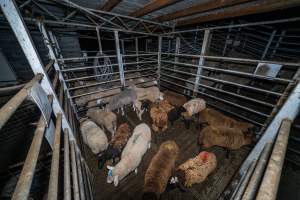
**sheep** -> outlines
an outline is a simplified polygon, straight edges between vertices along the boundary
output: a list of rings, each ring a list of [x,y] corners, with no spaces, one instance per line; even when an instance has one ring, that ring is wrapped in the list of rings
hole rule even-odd
[[[106,109],[112,111],[112,110],[121,109],[122,111],[122,115],[124,115],[124,106],[129,105],[133,105],[133,107],[135,102],[137,99],[137,94],[135,90],[127,88],[111,98],[110,101],[106,107]]]
[[[198,113],[206,108],[206,103],[203,99],[197,98],[195,98],[185,103],[183,106],[186,111],[186,112],[181,113],[184,119],[185,127],[188,129],[190,125],[190,121],[193,115],[197,114]]]
[[[153,157],[145,174],[143,190],[143,199],[159,199],[160,196],[165,190],[172,172],[175,167],[175,163],[178,157],[179,153],[179,148],[175,141],[171,140],[162,143],[159,148],[158,152]]]
[[[103,130],[99,127],[92,121],[87,119],[83,119],[82,121],[81,119],[80,126],[81,134],[84,144],[86,144],[91,150],[96,155],[106,150],[108,146],[108,140],[106,135]]]
[[[110,111],[104,110],[97,108],[92,108],[88,110],[86,116],[88,117],[103,129],[104,126],[112,135],[113,138],[117,125],[117,115]]]
[[[137,100],[141,101],[145,100],[149,100],[151,102],[156,102],[160,100],[163,100],[163,93],[161,93],[158,87],[154,86],[146,88],[139,88],[135,86],[130,87],[133,88],[136,92],[137,96]]]
[[[135,171],[136,174],[137,172],[137,168],[139,165],[143,156],[150,147],[151,143],[151,131],[150,127],[146,124],[142,123],[135,127],[135,128],[132,135],[128,141],[121,155],[121,159],[119,163],[114,167],[110,166],[106,167],[109,169],[107,179],[107,183],[114,183],[114,186],[118,186],[120,180],[121,180],[127,176],[130,172]]]
[[[144,112],[146,109],[146,108],[143,103],[143,102],[137,100],[134,102],[134,106],[138,119],[141,120],[142,120],[142,116]]]
[[[194,98],[196,99],[193,99],[185,103],[183,106],[187,111],[184,113],[183,114],[184,117],[189,117],[193,116],[193,115],[198,113],[206,108],[206,103],[203,99],[199,98]]]
[[[115,135],[109,143],[109,145],[107,149],[104,153],[98,157],[98,165],[99,169],[102,169],[107,159],[108,160],[113,159],[113,164],[115,164],[115,159],[116,157],[120,157],[121,153],[127,142],[132,133],[128,124],[126,123],[122,123],[118,128]]]
[[[152,129],[156,132],[161,132],[165,131],[168,127],[168,116],[166,111],[162,110],[159,106],[160,105],[152,105],[151,109],[150,110],[150,116],[152,120]]]
[[[235,150],[245,145],[248,145],[255,141],[253,135],[248,134],[244,134],[241,129],[235,128],[222,127],[212,126],[206,126],[200,133],[199,140],[199,144],[206,148],[209,148],[213,146],[218,146],[223,147],[230,150]]]
[[[222,113],[210,108],[207,108],[205,109],[199,113],[199,121],[200,125],[206,124],[209,125],[218,126],[222,126],[230,128],[237,128],[241,130],[243,132],[247,132],[254,129],[255,128],[253,124],[245,122],[240,122],[223,114]]]
[[[211,152],[203,151],[202,151],[195,157],[188,160],[182,164],[177,168],[175,174],[177,175],[171,179],[171,183],[179,182],[179,184],[181,184],[186,187],[190,187],[194,184],[200,183],[204,181],[215,169],[217,165],[217,160],[215,154]]]
[[[176,107],[180,107],[184,105],[187,101],[187,98],[183,95],[170,91],[167,91],[163,92],[163,98],[166,100],[172,105]]]
[[[174,107],[175,106],[173,106],[168,102],[170,101],[164,100],[160,101],[158,104],[159,108],[166,112],[167,113],[171,111]]]

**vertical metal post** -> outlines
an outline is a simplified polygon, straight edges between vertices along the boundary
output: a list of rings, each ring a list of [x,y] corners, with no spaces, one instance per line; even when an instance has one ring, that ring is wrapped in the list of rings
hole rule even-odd
[[[139,62],[139,51],[138,44],[139,46],[138,41],[138,37],[136,37],[135,40],[135,45],[136,55],[137,69],[140,69]]]
[[[168,39],[168,53],[171,53],[171,46],[172,44],[170,39]]]
[[[53,152],[51,166],[50,179],[49,181],[48,198],[46,199],[51,200],[56,200],[58,197],[58,186],[59,170],[60,152],[60,148],[61,128],[61,114],[58,114],[57,117],[56,122],[54,139]]]
[[[178,57],[175,55],[177,54],[181,53],[180,52],[180,46],[181,42],[180,37],[176,37],[175,53],[175,54],[174,62],[177,63],[178,61]],[[176,69],[176,64],[174,64],[174,69]]]
[[[285,35],[286,31],[284,31],[286,30],[282,31],[280,36],[275,46],[275,47],[272,52],[270,58],[273,58],[279,46],[282,41],[282,40]]]
[[[99,27],[96,27],[97,36],[99,49],[100,54],[102,55],[103,53],[102,47],[100,34]]]
[[[71,190],[70,173],[70,162],[69,143],[69,136],[67,128],[65,131],[64,129],[64,200],[71,200]]]
[[[53,96],[53,110],[55,114],[62,113],[62,127],[68,129],[73,139],[73,132],[67,120],[65,115],[64,115],[62,107],[61,107],[57,96],[51,84],[51,82],[44,68],[44,66],[39,56],[32,39],[29,33],[21,15],[16,4],[13,0],[5,0],[0,2],[1,8],[15,35],[28,61],[35,75],[36,74],[40,73],[44,75],[41,85],[45,92]]]
[[[160,82],[161,66],[161,59],[162,43],[162,36],[159,36],[158,39],[158,63],[157,76],[157,80],[158,86],[160,89]]]
[[[197,70],[197,74],[194,85],[193,96],[195,97],[197,95],[198,87],[200,85],[198,85],[200,81],[200,76],[202,73],[202,66],[204,65],[205,59],[206,58],[200,57],[199,60],[198,68]],[[201,56],[202,56],[206,55],[208,47],[210,34],[210,30],[205,30],[204,34],[203,43],[202,41]]]
[[[115,41],[116,50],[118,61],[119,71],[121,83],[122,86],[125,87],[125,83],[124,70],[123,65],[122,56],[120,52],[119,37],[118,31],[114,31]]]
[[[78,181],[78,176],[76,162],[75,144],[74,141],[70,141],[71,158],[72,172],[73,191],[73,198],[74,200],[78,200],[80,199],[80,195]]]
[[[275,35],[277,31],[275,30],[273,30],[270,36],[267,44],[261,57],[261,60],[263,60],[266,56],[270,46],[271,46],[271,44]]]
[[[231,34],[232,27],[230,27],[227,34],[224,47],[222,54],[222,56],[225,56],[228,42],[226,41],[229,41]],[[233,20],[230,24],[231,26],[233,24]]]
[[[145,42],[145,51],[148,52],[148,39],[146,39]]]
[[[86,196],[85,192],[84,183],[81,164],[81,156],[78,150],[75,150],[77,164],[75,165],[77,165],[78,173],[78,178],[79,186],[80,194],[80,198],[81,200],[85,200],[85,196]]]

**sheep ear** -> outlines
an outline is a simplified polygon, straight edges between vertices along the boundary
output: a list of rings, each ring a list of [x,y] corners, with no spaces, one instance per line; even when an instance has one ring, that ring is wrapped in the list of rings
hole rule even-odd
[[[107,169],[112,170],[115,168],[113,166],[109,166],[108,164]]]

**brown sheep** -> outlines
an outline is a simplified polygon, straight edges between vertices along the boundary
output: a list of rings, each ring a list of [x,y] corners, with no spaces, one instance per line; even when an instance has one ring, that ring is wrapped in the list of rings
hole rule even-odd
[[[170,91],[167,91],[163,92],[164,96],[163,96],[165,100],[167,100],[172,105],[176,107],[180,107],[184,105],[187,101],[187,98],[183,95]]]
[[[115,158],[118,157],[120,158],[121,153],[123,149],[127,143],[128,140],[132,134],[132,132],[128,124],[126,123],[122,123],[118,128],[115,135],[109,143],[108,149],[106,150],[104,154],[100,155],[98,158],[98,165],[99,169],[102,169],[107,159],[108,160],[113,159],[113,165],[115,162]]]
[[[199,113],[199,122],[200,124],[204,124],[216,126],[221,126],[231,128],[235,128],[239,129],[243,132],[247,132],[253,129],[254,129],[254,125],[246,122],[240,122],[234,119],[224,115],[224,114],[215,110],[210,108],[207,108],[205,109]]]
[[[150,116],[152,120],[152,129],[156,132],[161,132],[165,131],[168,127],[168,117],[167,113],[163,110],[157,105],[152,105],[150,111]]]
[[[160,108],[166,112],[167,113],[169,113],[173,108],[174,110],[174,106],[173,106],[168,102],[170,101],[165,100],[161,100],[163,101],[160,101],[158,105],[159,105],[159,109]]]
[[[217,165],[217,160],[215,154],[211,152],[203,151],[202,151],[195,157],[188,160],[184,163],[182,164],[176,169],[176,173],[179,183],[186,187],[190,187],[194,184],[203,182],[208,176],[210,174],[214,171]]]
[[[242,129],[234,128],[223,127],[211,126],[206,126],[200,133],[199,142],[200,146],[202,143],[203,147],[208,148],[214,146],[218,146],[226,148],[230,150],[240,149],[239,148],[245,145],[251,144],[254,140],[253,136],[248,134],[244,134],[241,130]]]
[[[167,186],[168,182],[173,170],[175,167],[175,163],[178,157],[179,153],[179,148],[175,141],[166,141],[161,144],[159,149],[152,159],[146,172],[145,175],[143,191],[143,199],[159,199],[161,194],[164,192]]]

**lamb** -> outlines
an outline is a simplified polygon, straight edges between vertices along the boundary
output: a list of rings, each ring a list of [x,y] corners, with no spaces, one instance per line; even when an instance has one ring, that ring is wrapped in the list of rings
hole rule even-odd
[[[103,128],[104,127],[112,134],[112,138],[113,137],[116,130],[117,124],[117,116],[113,112],[104,110],[97,108],[92,108],[88,110],[86,116],[88,117],[95,122],[95,123]]]
[[[199,144],[206,148],[208,148],[214,146],[218,146],[223,147],[230,150],[235,150],[245,145],[251,144],[254,140],[255,139],[252,135],[248,134],[244,134],[241,129],[235,128],[222,127],[212,126],[206,126],[200,133],[199,140]]]
[[[161,132],[165,131],[168,127],[168,114],[162,109],[157,105],[152,105],[151,109],[150,110],[150,116],[152,120],[152,129],[156,132]]]
[[[160,145],[158,152],[157,152],[152,159],[148,168],[145,175],[143,191],[143,199],[159,199],[160,196],[165,190],[172,172],[175,167],[175,163],[178,157],[179,153],[179,148],[175,141],[169,141],[171,140],[164,142]]]
[[[128,141],[121,155],[121,159],[119,163],[114,167],[109,166],[107,167],[109,170],[107,178],[107,183],[114,183],[114,186],[118,186],[120,180],[121,180],[127,176],[130,172],[135,171],[136,174],[137,172],[137,168],[139,165],[143,156],[150,147],[151,143],[151,132],[150,128],[147,124],[143,123],[142,123],[135,127],[135,128],[132,135]]]
[[[243,132],[247,132],[254,129],[255,128],[253,124],[245,122],[240,122],[233,119],[215,110],[210,108],[207,108],[205,109],[199,113],[199,121],[200,125],[206,124],[209,125],[218,126],[222,126],[230,128],[235,128],[239,129]]]
[[[109,143],[109,145],[107,149],[104,153],[98,157],[98,165],[99,169],[102,169],[107,159],[108,160],[113,159],[113,164],[115,164],[115,158],[121,156],[121,153],[127,142],[132,133],[128,124],[126,123],[122,123],[118,128],[115,135]]]
[[[167,113],[171,111],[174,107],[175,106],[173,106],[168,102],[170,101],[164,100],[163,100],[158,103],[159,107],[160,108]]]
[[[195,157],[188,160],[177,168],[175,174],[177,175],[171,179],[171,183],[175,183],[177,180],[181,184],[186,187],[190,187],[194,184],[200,183],[204,181],[215,169],[217,165],[217,160],[215,154],[211,152],[203,151],[202,151]]]
[[[187,101],[187,98],[183,95],[170,91],[165,91],[163,94],[163,98],[166,100],[172,105],[176,107],[180,107],[184,105]]]
[[[81,134],[84,144],[86,144],[91,150],[96,155],[106,150],[108,146],[108,140],[106,135],[103,130],[96,125],[93,121],[86,119],[82,120],[81,119],[80,126]]]
[[[120,93],[116,95],[111,98],[109,103],[106,107],[106,109],[112,111],[112,110],[121,109],[122,111],[122,115],[124,115],[124,106],[129,105],[134,105],[134,104],[137,99],[137,93],[132,89],[126,89],[120,92]]]
[[[166,112],[168,117],[168,119],[173,127],[174,121],[175,121],[179,119],[181,115],[181,113],[186,112],[186,110],[185,108],[181,106],[179,107],[175,107],[170,104],[168,100],[165,99],[159,102],[159,108],[160,108]]]

